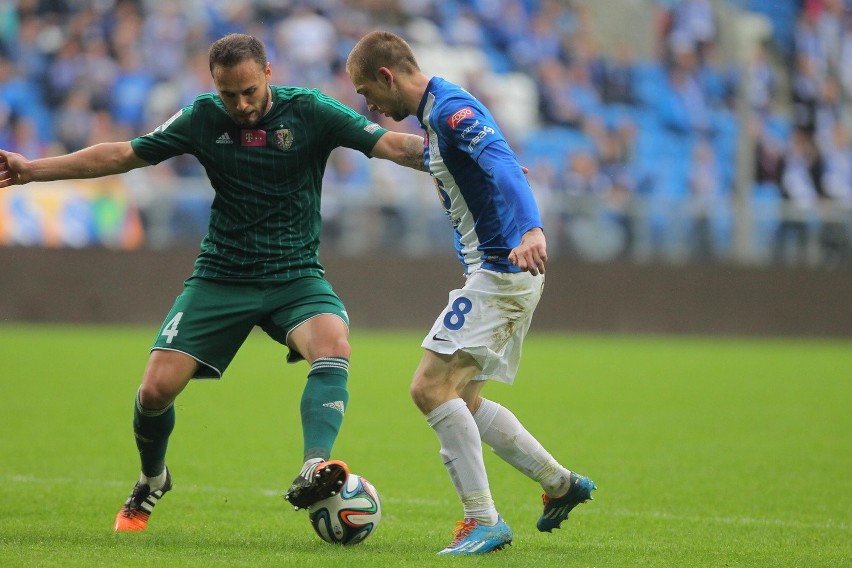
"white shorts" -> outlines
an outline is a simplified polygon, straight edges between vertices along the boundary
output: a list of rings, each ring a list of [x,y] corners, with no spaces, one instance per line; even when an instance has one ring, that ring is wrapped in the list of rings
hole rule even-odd
[[[484,380],[491,379],[511,384],[517,372],[521,356],[523,340],[530,326],[533,314],[542,294],[544,283],[544,275],[533,276],[529,272],[501,273],[480,268],[467,276],[464,288],[450,291],[448,304],[422,343],[423,348],[442,354],[451,354],[462,351],[472,356],[483,370],[471,380]]]

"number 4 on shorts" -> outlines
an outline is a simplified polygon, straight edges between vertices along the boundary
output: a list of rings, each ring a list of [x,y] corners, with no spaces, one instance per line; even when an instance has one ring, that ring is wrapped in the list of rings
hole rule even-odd
[[[165,326],[162,331],[161,335],[167,337],[166,341],[168,344],[172,343],[173,339],[179,332],[177,328],[184,312],[178,312]]]

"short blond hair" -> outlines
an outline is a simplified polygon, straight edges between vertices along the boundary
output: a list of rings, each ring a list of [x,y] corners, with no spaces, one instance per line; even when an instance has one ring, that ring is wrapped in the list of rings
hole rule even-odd
[[[368,79],[378,79],[378,68],[384,67],[408,74],[419,72],[420,69],[409,44],[402,38],[390,32],[382,31],[374,31],[361,38],[351,51],[346,62],[346,70],[350,75]]]

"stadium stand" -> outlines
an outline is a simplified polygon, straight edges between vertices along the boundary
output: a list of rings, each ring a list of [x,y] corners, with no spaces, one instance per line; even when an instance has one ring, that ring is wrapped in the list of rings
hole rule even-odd
[[[254,34],[268,43],[275,83],[315,86],[369,115],[343,74],[342,63],[351,46],[364,32],[380,27],[408,36],[425,70],[461,83],[491,106],[530,173],[531,184],[544,205],[555,236],[554,253],[603,260],[725,261],[849,265],[852,261],[852,70],[852,0],[660,0],[596,2],[573,0],[457,0],[359,1],[333,0],[197,2],[27,0],[0,6],[0,146],[33,157],[71,151],[98,141],[127,139],[156,127],[199,92],[212,90],[205,54],[210,41],[232,30]],[[124,182],[136,204],[149,248],[194,244],[203,232],[211,192],[198,186],[199,166],[188,159],[170,161]],[[416,200],[403,191],[378,193],[389,175],[349,154],[330,162],[326,197],[329,224],[335,231],[358,230],[365,223],[341,222],[340,217],[381,210],[407,231],[425,231],[423,238],[410,238],[422,254],[439,213],[422,222],[410,208]],[[581,231],[570,208],[577,206],[578,176],[570,169],[588,157],[606,180],[588,198],[600,218],[612,220]],[[46,244],[33,236],[21,243],[14,228],[20,199],[0,196],[0,244]],[[618,12],[636,15],[632,29],[618,28]],[[369,238],[335,240],[372,248]],[[760,168],[768,160],[777,164],[772,175]],[[411,120],[390,127],[419,130]],[[423,185],[404,176],[394,183]]]

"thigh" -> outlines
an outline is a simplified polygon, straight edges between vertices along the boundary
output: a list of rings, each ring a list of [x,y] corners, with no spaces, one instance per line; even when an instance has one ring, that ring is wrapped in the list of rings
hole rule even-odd
[[[452,354],[443,354],[429,350],[425,350],[415,373],[415,380],[424,383],[446,385],[458,393],[477,372],[481,369],[475,359],[463,351],[457,351]]]
[[[261,319],[262,294],[256,285],[249,283],[234,283],[192,278],[185,283],[183,292],[179,295],[165,320],[151,350],[165,350],[183,353],[198,362],[198,369],[192,374],[196,378],[220,378],[254,326]]]
[[[411,386],[411,394],[415,403],[423,413],[427,414],[448,400],[461,396],[473,376],[480,372],[480,368],[476,360],[464,351],[457,351],[452,354],[443,354],[426,349],[414,374]]]

